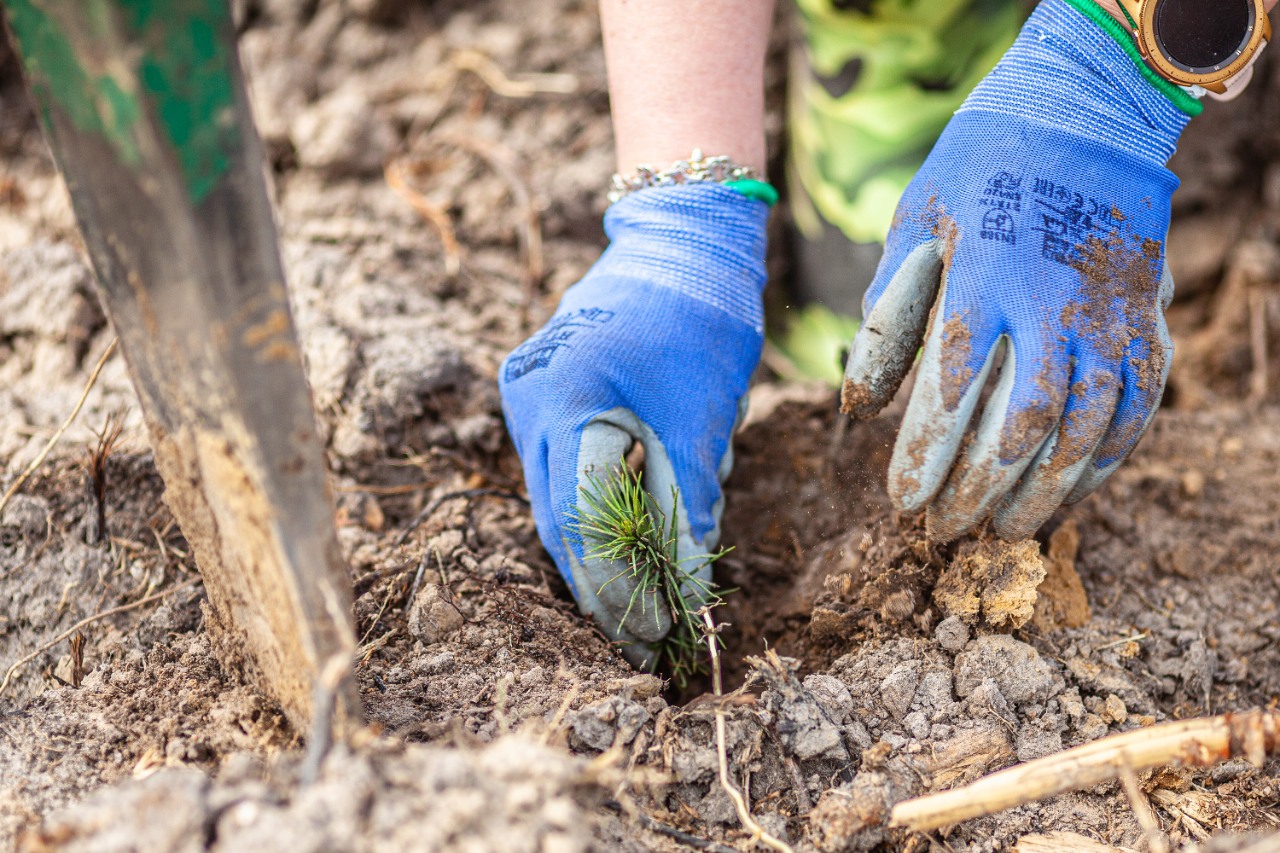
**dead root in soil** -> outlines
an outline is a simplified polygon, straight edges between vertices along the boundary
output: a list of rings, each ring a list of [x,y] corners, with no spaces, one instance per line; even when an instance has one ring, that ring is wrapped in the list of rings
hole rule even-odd
[[[782,853],[793,853],[793,847],[772,835],[754,819],[744,796],[729,777],[725,712],[721,705],[717,704],[714,711],[720,784],[733,803],[743,827],[751,833],[751,840]],[[703,622],[705,639],[710,655],[714,695],[718,698],[723,697],[722,670],[720,664],[718,628],[713,618],[709,607],[703,607],[697,612]]]
[[[1138,772],[1168,766],[1208,768],[1233,758],[1245,758],[1258,768],[1280,748],[1280,711],[1260,710],[1166,723],[1108,737],[1004,770],[962,787],[901,802],[891,810],[890,826],[925,832],[1075,790],[1089,789],[1105,782],[1131,780]]]
[[[457,277],[461,269],[461,251],[452,219],[445,207],[434,203],[412,185],[408,176],[413,168],[395,159],[384,167],[384,178],[388,186],[407,203],[427,222],[436,230],[441,241],[445,264],[445,276],[451,280]]]
[[[106,363],[116,349],[118,341],[114,337],[95,365],[87,381],[80,397],[70,413],[32,462],[21,472],[15,481],[0,499],[0,513],[2,513],[9,502],[36,469],[42,464],[61,437],[71,425],[81,410]]]

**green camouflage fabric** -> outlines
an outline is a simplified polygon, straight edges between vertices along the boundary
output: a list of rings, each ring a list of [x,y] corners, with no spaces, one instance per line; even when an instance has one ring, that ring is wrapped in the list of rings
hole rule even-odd
[[[797,0],[805,42],[794,54],[789,113],[790,147],[788,173],[794,217],[801,235],[810,240],[820,239],[823,219],[856,243],[884,243],[898,199],[953,113],[1014,40],[1027,12],[1025,0]]]

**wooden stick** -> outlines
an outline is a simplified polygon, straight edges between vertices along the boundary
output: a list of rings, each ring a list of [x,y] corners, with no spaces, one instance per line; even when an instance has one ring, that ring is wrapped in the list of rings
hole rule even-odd
[[[902,802],[892,809],[890,825],[923,832],[993,813],[1070,791],[1086,789],[1121,778],[1126,767],[1134,773],[1170,765],[1208,767],[1235,757],[1244,757],[1260,768],[1267,754],[1276,750],[1280,729],[1280,712],[1256,710],[1243,713],[1172,722],[1107,737],[1069,750],[997,772],[967,786]]]
[[[38,455],[22,472],[0,500],[0,514],[2,514],[9,501],[30,476],[44,461],[53,448],[80,412],[107,361],[117,348],[118,339],[113,339],[101,356],[92,371],[79,399],[70,413]]]

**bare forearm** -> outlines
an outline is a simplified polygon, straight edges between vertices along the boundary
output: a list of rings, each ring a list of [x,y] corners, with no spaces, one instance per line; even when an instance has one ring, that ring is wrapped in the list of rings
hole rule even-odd
[[[663,166],[688,157],[695,147],[709,155],[727,155],[738,163],[762,170],[765,164],[764,113],[764,64],[775,0],[703,0],[694,10],[687,0],[600,0],[604,41],[619,172],[631,172],[640,163]]]

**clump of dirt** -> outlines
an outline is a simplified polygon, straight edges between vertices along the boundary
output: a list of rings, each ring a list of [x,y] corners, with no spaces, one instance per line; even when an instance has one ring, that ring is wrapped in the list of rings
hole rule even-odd
[[[1079,523],[1074,519],[1067,519],[1049,538],[1043,560],[1045,575],[1037,590],[1034,606],[1033,626],[1041,632],[1048,632],[1063,628],[1081,628],[1088,624],[1092,617],[1087,594],[1076,568],[1080,542]]]
[[[607,794],[597,773],[585,762],[527,737],[513,735],[481,748],[468,750],[380,741],[355,749],[339,746],[328,757],[318,777],[299,784],[299,763],[290,760],[268,767],[244,754],[225,765],[215,780],[195,769],[168,768],[98,793],[57,814],[19,839],[24,850],[93,851],[158,850],[369,851],[434,850],[589,851],[595,838],[619,834],[618,820],[597,808]]]
[[[956,617],[971,624],[979,621],[992,628],[1020,628],[1030,620],[1040,600],[1039,589],[1047,574],[1038,543],[1028,540],[1010,543],[999,540],[977,540],[965,544],[950,565],[943,572],[932,595],[944,615]]]

